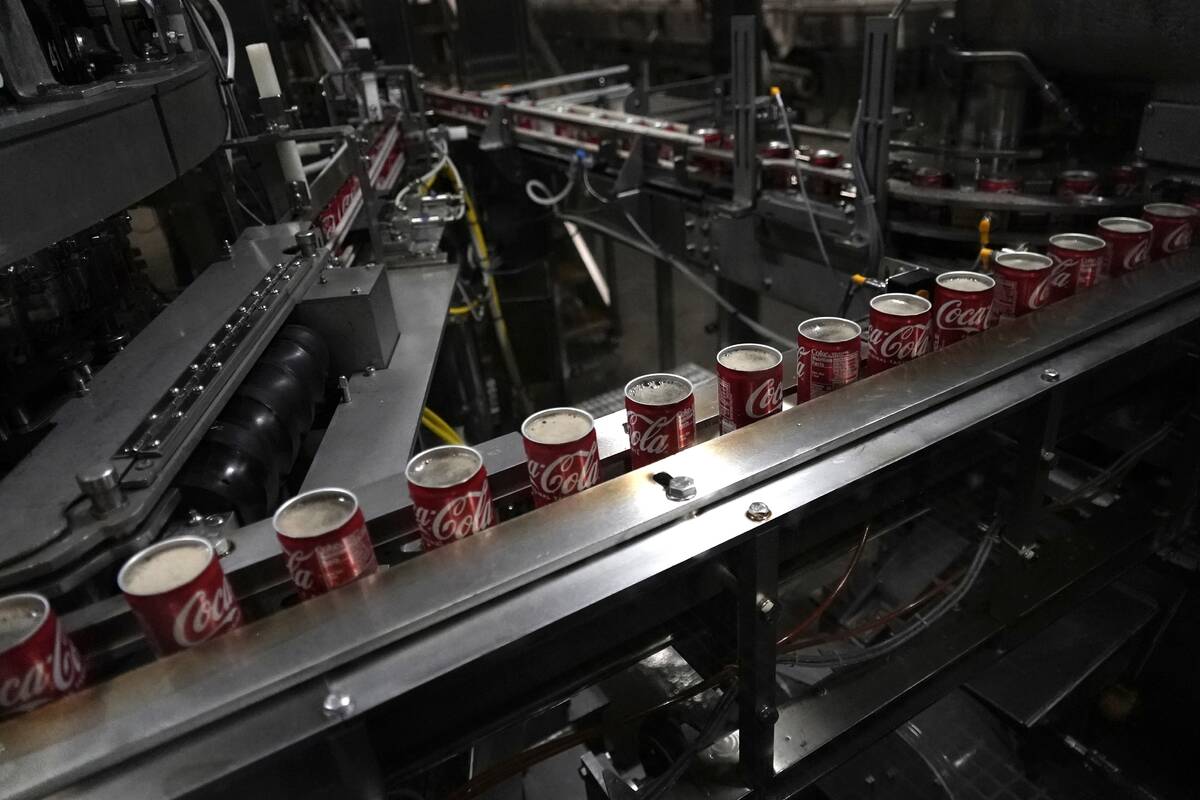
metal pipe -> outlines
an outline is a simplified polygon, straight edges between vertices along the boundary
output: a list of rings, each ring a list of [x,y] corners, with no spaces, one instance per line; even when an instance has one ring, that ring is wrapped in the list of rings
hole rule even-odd
[[[1012,50],[963,50],[948,44],[947,49],[948,55],[957,60],[975,63],[1010,63],[1019,66],[1035,84],[1046,103],[1058,109],[1061,114],[1072,127],[1079,128],[1079,123],[1073,111],[1056,85],[1046,77],[1028,55],[1020,51]]]

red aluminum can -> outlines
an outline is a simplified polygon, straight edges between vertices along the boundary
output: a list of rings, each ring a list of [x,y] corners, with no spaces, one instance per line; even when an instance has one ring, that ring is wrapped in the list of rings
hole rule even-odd
[[[598,482],[599,468],[598,444],[592,416],[585,411],[573,408],[552,408],[535,413],[525,420],[521,428],[532,494],[536,506],[540,507],[593,486]]]
[[[0,598],[0,717],[28,711],[81,688],[86,681],[86,672],[79,652],[63,628],[46,598],[38,594],[24,593]]]
[[[719,128],[711,127],[697,128],[693,133],[702,139],[704,150],[717,150],[722,148],[722,133]],[[695,159],[697,166],[706,171],[715,173],[720,169],[721,160],[716,158],[697,155]]]
[[[1200,211],[1188,205],[1173,203],[1152,203],[1144,207],[1143,219],[1152,224],[1150,259],[1155,260],[1189,248],[1192,244],[1195,226],[1200,215]]]
[[[840,185],[837,181],[821,176],[814,175],[809,177],[809,190],[819,197],[836,197],[840,191]],[[819,149],[810,156],[810,162],[812,166],[829,169],[835,169],[840,167],[842,163],[842,157],[840,153],[826,149]]]
[[[910,180],[911,185],[919,187],[932,188],[942,188],[947,186],[949,182],[949,177],[946,171],[936,167],[924,166],[913,170]]]
[[[980,177],[977,181],[976,187],[978,191],[988,193],[1015,194],[1019,192],[1021,187],[1021,181],[1018,177],[1012,176],[989,175]]]
[[[902,293],[886,293],[874,297],[870,302],[870,328],[868,336],[867,374],[874,375],[905,362],[919,357],[929,351],[931,342],[930,329],[932,314],[930,301],[917,295]]]
[[[798,327],[797,333],[796,402],[801,403],[826,394],[857,380],[859,376],[861,356],[861,327],[853,321],[835,317],[819,317],[804,321]]]
[[[793,151],[786,142],[771,141],[759,147],[759,156],[764,159],[787,160],[787,164],[772,164],[764,165],[762,172],[763,187],[784,190],[798,185]]]
[[[689,447],[695,440],[695,409],[692,383],[682,376],[665,373],[654,373],[635,378],[626,385],[624,393],[632,468],[640,468]]]
[[[355,495],[347,490],[336,488],[322,488],[301,493],[284,503],[277,511],[273,520],[277,538],[285,555],[287,568],[301,600],[319,595],[375,572],[378,567],[373,545],[362,511]]]
[[[748,343],[731,345],[722,349],[717,355],[718,395],[721,434],[745,427],[757,420],[779,412],[782,407],[783,383],[782,354],[774,348],[759,344]]]
[[[936,280],[933,304],[933,349],[940,349],[968,336],[986,330],[990,325],[995,281],[992,277],[979,273],[967,271],[952,271],[939,275]]]
[[[194,646],[240,626],[243,620],[241,609],[212,546],[206,539],[195,536],[181,536],[153,544],[128,559],[118,573],[117,582],[154,651],[161,656]]]
[[[1098,224],[1098,234],[1108,245],[1107,274],[1114,277],[1124,273],[1136,271],[1149,261],[1150,255],[1152,226],[1150,222],[1129,217],[1108,217],[1100,220]]]
[[[1055,268],[1069,269],[1075,274],[1075,288],[1089,288],[1104,279],[1104,271],[1107,255],[1107,243],[1099,237],[1080,233],[1062,233],[1050,237],[1047,253],[1055,263]]]
[[[407,463],[406,476],[417,522],[425,549],[430,550],[469,536],[486,529],[495,523],[495,514],[486,471],[481,454],[473,448],[457,445],[446,445],[420,452]]]
[[[1115,167],[1112,172],[1113,195],[1121,197],[1131,196],[1142,192],[1142,172],[1136,165],[1126,164]]]
[[[1069,198],[1077,196],[1093,196],[1097,193],[1099,186],[1099,175],[1095,172],[1088,170],[1067,170],[1059,174],[1056,187],[1056,194],[1061,198]]]
[[[1054,262],[1050,257],[1036,253],[1016,251],[999,253],[994,259],[994,273],[996,284],[994,310],[1000,319],[1012,319],[1036,310],[1048,304],[1052,295],[1051,279],[1053,272]]]

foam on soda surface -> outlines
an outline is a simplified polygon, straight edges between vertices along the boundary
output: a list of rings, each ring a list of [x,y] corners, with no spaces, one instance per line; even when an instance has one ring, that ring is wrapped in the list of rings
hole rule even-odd
[[[847,341],[857,338],[860,334],[860,328],[851,321],[839,318],[827,317],[808,320],[801,324],[798,332],[805,337],[817,341],[834,343]]]
[[[883,313],[899,316],[913,316],[921,314],[929,309],[929,305],[917,296],[881,296],[872,301],[872,307]]]
[[[329,492],[321,492],[299,497],[280,510],[275,519],[276,530],[290,538],[310,538],[331,532],[347,522],[355,510],[355,504],[352,498],[345,494]]]
[[[482,463],[478,455],[472,452],[461,450],[447,450],[435,449],[418,457],[408,469],[408,478],[414,483],[425,488],[447,488],[463,483],[475,475]]]
[[[990,287],[988,283],[978,278],[964,275],[953,275],[951,276],[943,276],[938,279],[938,284],[944,288],[955,291],[964,292],[978,292],[986,290]]]
[[[778,353],[766,348],[754,346],[746,346],[723,350],[718,356],[719,363],[731,370],[750,372],[756,372],[772,368],[781,362]]]
[[[123,589],[134,595],[153,595],[165,593],[185,585],[199,576],[208,565],[212,553],[200,543],[184,541],[174,546],[163,548],[131,564],[122,574]]]
[[[659,376],[655,376],[630,385],[627,390],[629,397],[636,402],[648,405],[669,405],[684,400],[690,392],[690,387],[684,380]]]
[[[584,413],[571,409],[557,409],[537,416],[523,426],[523,432],[526,437],[535,442],[547,445],[563,444],[576,441],[585,436],[593,427],[591,419]]]
[[[42,605],[31,598],[9,598],[0,604],[0,654],[15,646],[29,636],[42,622],[44,611]]]

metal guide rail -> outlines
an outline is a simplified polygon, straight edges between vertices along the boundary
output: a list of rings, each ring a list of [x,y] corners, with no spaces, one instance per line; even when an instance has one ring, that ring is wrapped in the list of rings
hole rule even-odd
[[[925,444],[908,432],[917,421],[943,426],[942,437],[973,425],[991,404],[1008,407],[1038,395],[1069,372],[1046,371],[1029,381],[1028,369],[1057,356],[1085,371],[1200,319],[1200,254],[1180,254],[1056,305],[1051,313],[1034,314],[664,460],[607,481],[582,494],[503,523],[477,536],[394,566],[366,580],[283,611],[201,647],[129,672],[39,712],[0,725],[0,741],[5,743],[4,781],[14,796],[34,796],[66,785],[260,703],[264,709],[291,704],[291,688],[307,699],[322,676],[358,676],[362,710],[420,686],[434,674],[500,646],[513,627],[495,624],[490,610],[507,598],[538,591],[578,570],[600,569],[600,582],[562,591],[558,602],[533,609],[542,625],[603,597],[610,587],[647,579],[683,559],[727,545],[758,528],[746,515],[746,490],[761,491],[777,517],[813,500],[816,491],[845,483],[857,468],[897,461]],[[397,458],[397,479],[358,489],[377,538],[394,536],[407,511]],[[474,628],[478,636],[433,659],[411,657],[452,626]],[[650,476],[657,471],[693,477],[699,492],[694,500],[673,503]],[[823,457],[854,442],[882,443],[878,454],[857,460]],[[269,526],[257,524],[240,533],[237,553],[269,538]],[[622,561],[622,544],[636,539],[644,558],[641,563]],[[376,686],[370,666],[391,665],[390,678]],[[401,642],[407,647],[403,671],[391,659]],[[937,406],[964,410],[953,415],[921,414]],[[808,488],[778,489],[803,474]],[[671,538],[680,529],[692,530],[691,539]],[[309,717],[316,729],[333,722]],[[976,398],[963,396],[988,385]],[[609,572],[620,561],[626,569]]]

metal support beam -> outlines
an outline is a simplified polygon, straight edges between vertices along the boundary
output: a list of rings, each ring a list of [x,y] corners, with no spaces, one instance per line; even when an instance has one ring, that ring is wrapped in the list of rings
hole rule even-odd
[[[757,193],[758,167],[756,150],[755,107],[757,88],[758,51],[757,40],[757,16],[739,15],[731,19],[731,55],[734,144],[733,193],[734,204],[742,208],[752,208]]]
[[[673,267],[667,262],[660,259],[655,259],[655,291],[658,345],[658,362],[660,370],[667,371],[674,369],[676,365],[674,283]]]
[[[778,525],[773,524],[747,541],[739,550],[737,577],[737,639],[739,691],[740,770],[744,781],[753,789],[763,788],[774,776],[774,726],[779,717],[775,696],[776,625],[778,598]]]
[[[875,211],[881,231],[886,229],[887,209],[887,173],[895,84],[896,41],[898,36],[899,19],[886,16],[868,18],[866,24],[863,72],[860,145],[863,154],[861,167],[875,204]],[[861,206],[868,198],[859,198],[857,203]]]

